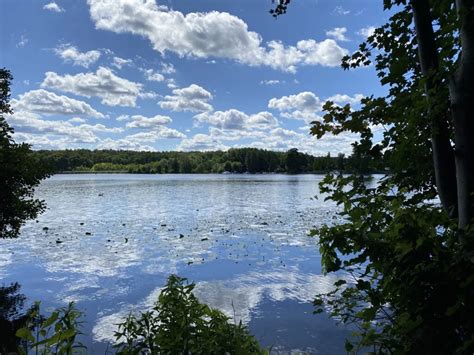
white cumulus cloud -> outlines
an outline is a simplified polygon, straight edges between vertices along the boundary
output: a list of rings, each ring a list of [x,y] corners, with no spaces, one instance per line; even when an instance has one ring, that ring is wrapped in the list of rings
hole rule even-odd
[[[66,11],[64,9],[59,6],[56,2],[53,1],[49,3],[44,5],[43,8],[45,10],[46,10],[58,13]]]
[[[161,70],[160,70],[162,74],[172,74],[176,72],[176,70],[173,64],[171,63],[163,63],[165,62],[161,63]]]
[[[124,138],[116,139],[107,138],[100,141],[97,145],[98,149],[126,150],[143,151],[157,151],[154,147],[150,145],[161,139],[182,139],[187,137],[183,133],[171,128],[163,126],[156,126],[152,131],[141,132],[125,136]]]
[[[96,50],[92,50],[85,52],[81,52],[75,47],[71,45],[63,45],[55,49],[55,53],[66,62],[70,62],[76,66],[81,66],[87,68],[94,63],[99,59],[101,55],[100,51]]]
[[[360,94],[355,94],[354,96],[350,96],[346,94],[337,94],[327,98],[327,101],[331,101],[337,104],[341,105],[352,104],[350,105],[359,104],[360,102],[364,97],[364,95]]]
[[[178,144],[177,150],[182,151],[205,151],[222,150],[226,150],[230,147],[224,145],[217,139],[208,135],[199,133],[190,138],[183,139],[179,145]]]
[[[85,123],[86,121],[85,119],[78,117],[74,117],[70,119],[69,118],[68,122],[75,123]]]
[[[115,57],[117,56],[113,57],[113,61],[111,65],[117,68],[117,69],[121,69],[124,66],[131,66],[133,63],[134,62],[130,59],[126,59],[119,57]]]
[[[355,94],[353,97],[346,94],[337,94],[329,97],[325,100],[322,100],[312,92],[306,91],[293,95],[283,96],[279,98],[273,98],[269,100],[268,108],[278,110],[283,117],[305,121],[307,123],[317,120],[321,120],[321,114],[323,103],[328,100],[340,105],[350,104],[355,105],[359,104],[364,95],[360,94]]]
[[[348,41],[348,39],[346,36],[347,28],[345,27],[336,27],[326,32],[326,35],[336,40],[343,41]]]
[[[58,95],[52,92],[47,91],[43,89],[29,91],[19,96],[19,99],[12,99],[12,106],[15,110],[26,111],[45,114],[58,115],[75,115],[99,118],[104,118],[105,116],[91,107],[90,105],[82,101],[76,100],[63,95]]]
[[[276,109],[280,111],[287,111],[291,110],[308,111],[313,112],[321,109],[321,102],[319,98],[315,94],[311,92],[306,91],[294,95],[284,96],[280,98],[273,98],[268,102],[268,107],[272,109]]]
[[[144,69],[142,70],[145,76],[146,80],[151,81],[155,81],[160,82],[165,80],[165,79],[164,75],[151,69]]]
[[[248,29],[248,25],[241,19],[228,13],[214,11],[203,13],[193,13],[184,14],[178,11],[171,10],[163,6],[158,6],[154,0],[88,0],[91,18],[97,28],[118,33],[131,33],[147,38],[155,50],[163,54],[168,51],[175,53],[182,57],[210,58],[208,57],[231,59],[243,64],[254,66],[266,65],[276,69],[291,72],[295,72],[298,65],[339,66],[341,58],[349,51],[339,46],[333,39],[326,39],[319,42],[311,39],[298,42],[296,46],[286,46],[282,43],[277,41],[271,41],[265,44],[259,34]]]
[[[140,115],[134,115],[132,116],[131,117],[131,121],[126,124],[127,129],[128,128],[151,128],[159,126],[165,125],[172,122],[171,118],[167,116],[158,115],[151,117],[147,117]]]
[[[222,130],[231,130],[255,132],[257,130],[265,130],[279,126],[278,125],[278,121],[270,112],[260,112],[256,114],[250,115],[235,109],[231,109],[226,111],[218,111],[211,113],[202,113],[195,116],[196,121],[199,123],[207,123]]]
[[[134,142],[144,143],[146,142],[151,143],[155,142],[159,139],[177,139],[186,138],[186,135],[179,131],[168,127],[160,126],[151,131],[142,132],[130,135],[124,138]]]
[[[138,142],[127,139],[119,139],[115,140],[110,138],[106,138],[98,142],[97,149],[116,150],[120,150],[143,151],[156,151],[156,149],[149,145],[144,145]]]
[[[213,110],[213,106],[207,102],[213,99],[213,97],[211,93],[200,86],[195,84],[193,84],[188,87],[179,89],[175,89],[171,92],[174,94],[165,96],[163,100],[159,102],[160,107],[174,111],[204,112]]]
[[[376,27],[372,26],[370,26],[362,28],[356,33],[365,38],[372,36],[375,33]]]
[[[142,84],[133,82],[115,75],[111,69],[103,67],[99,67],[96,72],[81,73],[74,75],[67,74],[62,76],[54,72],[46,72],[44,81],[42,82],[41,87],[54,89],[86,97],[97,97],[101,98],[103,104],[111,106],[136,106],[137,97],[144,94],[142,91]]]
[[[71,122],[63,121],[43,120],[40,115],[34,113],[23,111],[18,111],[8,117],[8,121],[15,129],[16,133],[21,133],[38,136],[45,135],[50,135],[61,138],[69,143],[92,143],[97,142],[98,139],[93,130],[73,125]]]

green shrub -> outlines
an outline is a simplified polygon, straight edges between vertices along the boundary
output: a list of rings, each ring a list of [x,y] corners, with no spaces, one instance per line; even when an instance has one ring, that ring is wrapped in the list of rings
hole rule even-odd
[[[27,354],[34,351],[35,354],[70,354],[79,352],[86,349],[76,338],[81,334],[80,329],[82,313],[76,309],[72,301],[67,307],[61,308],[55,311],[47,318],[41,315],[40,308],[40,303],[36,302],[29,314],[28,320],[25,326],[21,328],[16,332],[16,336],[22,339],[23,347],[19,349],[19,354]]]
[[[116,338],[120,343],[116,345],[119,354],[162,353],[177,353],[188,354],[192,353],[233,354],[262,354],[267,353],[260,348],[257,341],[250,335],[246,327],[242,323],[236,324],[229,323],[229,318],[219,311],[200,303],[193,293],[195,285],[175,275],[171,275],[165,287],[151,311],[141,313],[138,317],[130,314],[126,320],[120,324],[118,330],[115,334]]]

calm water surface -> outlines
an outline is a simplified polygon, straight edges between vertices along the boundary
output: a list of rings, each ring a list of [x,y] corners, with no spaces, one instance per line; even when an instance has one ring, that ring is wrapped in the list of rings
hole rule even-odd
[[[37,190],[37,196],[46,201],[48,208],[37,220],[25,225],[18,240],[0,240],[0,283],[19,282],[29,301],[42,300],[43,307],[50,309],[74,300],[86,314],[84,332],[88,335],[83,341],[93,353],[102,353],[113,340],[114,325],[132,310],[144,310],[155,301],[169,274],[174,273],[196,282],[196,295],[203,301],[246,323],[261,343],[283,352],[297,350],[321,354],[344,354],[343,344],[348,331],[338,326],[326,315],[313,315],[311,302],[315,294],[329,290],[335,276],[322,276],[316,241],[306,235],[311,228],[331,221],[336,207],[319,196],[318,183],[323,177],[315,175],[129,175],[124,174],[88,175],[57,175],[43,182]]]

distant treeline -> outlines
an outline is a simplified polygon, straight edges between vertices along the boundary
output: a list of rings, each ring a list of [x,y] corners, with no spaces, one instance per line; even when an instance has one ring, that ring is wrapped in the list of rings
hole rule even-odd
[[[225,172],[242,173],[315,173],[336,170],[344,172],[358,171],[363,172],[371,172],[382,169],[369,159],[355,156],[345,157],[342,153],[333,158],[330,154],[321,157],[317,157],[300,152],[296,149],[291,149],[286,152],[277,152],[253,148],[239,148],[226,151],[198,152],[148,152],[101,150],[43,150],[34,152],[35,156],[45,165],[51,168],[55,173],[66,172],[116,172],[161,174],[166,173],[221,173]]]

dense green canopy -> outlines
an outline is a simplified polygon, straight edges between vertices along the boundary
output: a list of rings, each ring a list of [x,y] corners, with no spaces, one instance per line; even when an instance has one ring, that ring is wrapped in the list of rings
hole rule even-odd
[[[47,172],[38,162],[32,154],[28,144],[18,144],[14,142],[12,138],[13,130],[6,121],[4,115],[13,113],[9,104],[10,92],[10,84],[12,77],[9,71],[5,69],[0,69],[0,188],[0,238],[7,238],[16,237],[22,224],[28,219],[35,218],[38,213],[42,210],[44,206],[42,202],[33,198],[34,187],[39,184],[41,180],[47,176]]]
[[[225,171],[237,173],[288,173],[295,174],[299,173],[326,172],[335,170],[347,172],[351,171],[372,172],[384,169],[382,161],[376,161],[367,156],[355,153],[346,159],[342,153],[335,157],[327,156],[317,157],[302,153],[296,149],[292,149],[287,152],[276,152],[253,148],[239,148],[226,151],[194,152],[145,152],[102,150],[73,150],[37,151],[33,154],[43,165],[48,166],[55,172],[114,172],[141,173],[221,173]]]

